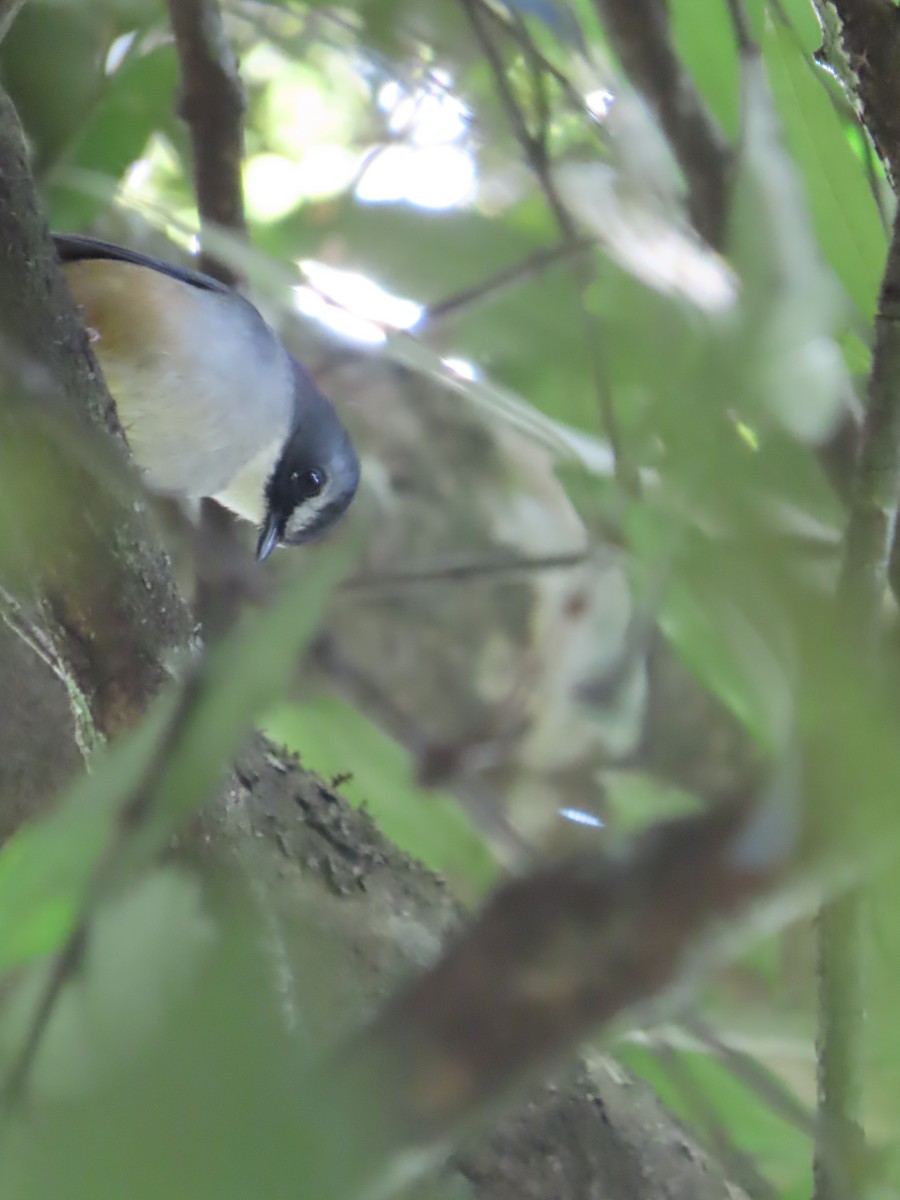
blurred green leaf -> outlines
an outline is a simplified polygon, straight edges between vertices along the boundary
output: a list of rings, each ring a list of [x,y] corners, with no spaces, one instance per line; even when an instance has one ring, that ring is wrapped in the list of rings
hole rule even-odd
[[[94,1090],[100,1080],[120,1070],[152,1035],[157,1037],[165,1015],[175,999],[185,993],[211,944],[213,929],[201,913],[198,883],[172,870],[162,870],[135,885],[95,915],[77,978],[66,988],[55,1005],[30,1080],[30,1087],[42,1100],[79,1097]],[[37,965],[25,980],[20,980],[0,1026],[0,1059],[9,1058],[25,1036],[27,1025],[45,982],[46,971]]]
[[[793,162],[783,146],[779,115],[774,109],[764,71],[757,58],[749,58],[743,66],[742,93],[744,130],[734,183],[728,246],[730,257],[742,280],[737,314],[739,326],[732,344],[744,402],[770,416],[801,441],[821,442],[840,419],[851,384],[835,337],[844,327],[844,298],[811,231],[805,192]]]
[[[104,79],[91,111],[81,122],[78,135],[52,176],[48,196],[52,224],[58,229],[78,229],[88,224],[107,206],[101,197],[67,182],[67,175],[74,170],[91,172],[114,183],[143,153],[152,134],[160,129],[176,135],[176,120],[172,101],[177,89],[177,62],[172,46],[159,46],[146,53],[132,52],[111,77]]]
[[[851,147],[845,123],[841,120],[829,95],[822,68],[811,59],[791,29],[776,21],[769,21],[764,29],[763,48],[771,86],[789,149],[804,178],[812,220],[820,246],[865,322],[872,319],[886,251],[886,240],[879,213],[861,165]]]
[[[111,35],[109,24],[92,5],[50,6],[38,2],[25,5],[0,46],[0,79],[13,100],[32,145],[37,173],[42,173],[53,165],[79,135],[84,121],[89,117],[103,84],[102,64]]]
[[[326,599],[356,553],[356,541],[351,537],[318,553],[312,566],[286,585],[271,611],[249,613],[204,666],[200,680],[189,684],[187,695],[176,690],[163,697],[137,732],[94,756],[91,774],[78,781],[52,814],[36,825],[26,827],[0,851],[0,969],[46,951],[65,939],[82,910],[89,881],[111,842],[123,806],[149,781],[157,801],[151,802],[148,820],[119,842],[115,862],[107,865],[126,880],[153,857],[190,811],[209,796],[254,718],[283,694],[297,654],[318,625]],[[156,756],[166,756],[157,779]]]
[[[171,714],[172,697],[167,698],[130,739],[95,756],[93,773],[77,781],[56,809],[42,820],[25,826],[0,848],[0,971],[56,950],[69,934],[78,917],[91,876],[111,838],[121,800],[135,790],[155,750],[166,718]]]
[[[661,613],[661,626],[695,675],[717,694],[768,752],[777,752],[790,732],[793,722],[790,675],[785,673],[783,664],[745,614],[727,597],[712,588],[691,590],[677,586],[671,590]]]
[[[562,42],[586,54],[587,52],[584,36],[572,6],[562,0],[500,0],[507,9],[522,16],[536,18]]]
[[[19,1200],[37,1200],[54,1194],[69,1200],[109,1200],[126,1195],[135,1200],[190,1193],[192,1200],[237,1200],[246,1196],[288,1194],[287,1180],[302,1181],[304,1171],[296,1153],[298,1051],[273,1018],[269,995],[260,984],[259,954],[249,929],[238,926],[226,942],[213,946],[191,987],[167,987],[149,977],[139,963],[137,980],[151,992],[140,1004],[160,1002],[165,1019],[150,1039],[136,1039],[131,1046],[118,1041],[128,1028],[127,1008],[110,1017],[117,1027],[118,1069],[98,1075],[71,1100],[45,1107],[41,1121],[8,1128],[0,1163],[0,1191]],[[115,960],[109,959],[103,1004],[128,1001],[128,980],[115,980]],[[162,949],[164,964],[166,948],[145,944],[149,972]],[[167,930],[174,947],[185,946],[177,927]],[[119,929],[127,935],[128,917]],[[77,1055],[77,1041],[68,1042]]]
[[[808,1196],[811,1183],[810,1168],[811,1140],[786,1122],[781,1115],[768,1109],[752,1091],[723,1066],[702,1052],[674,1051],[689,1071],[695,1092],[686,1095],[656,1054],[642,1046],[620,1041],[616,1050],[623,1062],[651,1084],[667,1105],[691,1125],[711,1149],[716,1146],[707,1129],[704,1137],[705,1115],[711,1112],[734,1146],[752,1156],[755,1163],[783,1198]],[[705,1112],[698,1112],[696,1096],[703,1096]]]
[[[702,806],[698,798],[655,777],[636,770],[626,769],[606,770],[602,776],[607,801],[613,814],[610,822],[616,833],[632,834],[645,828],[657,821],[671,818],[699,810]]]
[[[415,337],[393,332],[378,354],[446,385],[497,423],[507,422],[597,475],[578,474],[581,510],[595,528],[621,530],[638,597],[663,597],[659,625],[705,689],[724,700],[762,751],[777,752],[800,731],[811,747],[810,819],[839,830],[842,859],[893,848],[900,774],[893,709],[873,699],[866,674],[843,654],[830,606],[844,516],[800,422],[841,372],[834,354],[824,381],[791,353],[838,344],[854,376],[868,370],[866,338],[886,245],[853,112],[836,82],[812,60],[821,35],[811,0],[744,4],[762,47],[778,120],[763,139],[756,191],[740,176],[731,229],[745,308],[702,312],[684,288],[721,263],[688,253],[680,199],[653,170],[626,180],[614,210],[597,180],[623,179],[648,147],[607,117],[593,128],[553,82],[550,143],[558,183],[570,170],[607,252],[613,215],[630,235],[650,208],[658,237],[632,243],[632,260],[594,255],[584,317],[576,275],[567,261],[465,304]],[[459,6],[366,0],[339,12],[327,3],[244,5],[229,15],[249,82],[248,139],[252,242],[286,263],[308,257],[366,275],[423,305],[447,300],[558,240],[558,231],[517,144],[491,72]],[[115,895],[98,913],[96,940],[46,1051],[45,1090],[74,1101],[29,1113],[0,1157],[0,1193],[19,1200],[181,1197],[315,1195],[316,1146],[298,1088],[298,1041],[285,1036],[260,985],[258,920],[211,939],[195,890],[166,872]],[[94,758],[92,771],[45,820],[20,831],[0,852],[0,970],[18,967],[33,987],[82,910],[89,879],[116,834],[122,802],[156,771],[166,735],[177,751],[157,782],[158,819],[116,864],[128,884],[216,780],[250,719],[269,711],[268,727],[326,775],[354,772],[347,790],[402,845],[472,896],[493,879],[491,857],[450,796],[418,791],[410,757],[355,711],[332,699],[278,707],[296,652],[310,634],[344,561],[340,547],[322,569],[289,585],[271,613],[253,613],[211,660],[173,729],[174,694],[166,697],[135,737]],[[186,239],[195,231],[184,130],[174,115],[175,55],[152,29],[108,76],[105,56],[116,35],[163,20],[163,6],[120,0],[44,5],[31,0],[0,55],[0,67],[27,120],[54,223],[117,225],[110,203],[135,159],[127,202]],[[444,212],[357,202],[340,172],[385,138],[414,152],[429,131],[390,125],[390,95],[418,98],[424,80],[469,106],[458,143],[479,167],[479,192],[468,208]],[[646,1047],[624,1046],[623,1053],[695,1127],[710,1116],[774,1183],[780,1198],[809,1195],[809,1144],[696,1046],[682,1050],[696,1088],[686,1099]],[[802,1091],[811,1087],[809,970],[788,1013],[785,948],[769,939],[723,976],[704,996],[750,1053]],[[725,2],[669,0],[677,47],[710,108],[736,146],[747,125],[735,40]],[[875,1137],[894,1138],[899,1056],[895,1016],[897,884],[883,881],[871,935],[878,948],[870,999],[870,1119]],[[537,46],[583,92],[608,84],[592,0],[525,13]],[[3,454],[6,504],[0,549],[11,560],[22,495],[39,515],[39,550],[68,540],[78,506],[61,511],[41,455],[22,440]],[[591,354],[598,352],[628,451],[646,479],[641,501],[626,501],[612,484]],[[632,770],[608,773],[613,807],[638,825],[691,800]],[[296,957],[306,996],[327,996],[343,964],[302,946]],[[294,277],[244,248],[234,259],[285,297]],[[534,119],[534,87],[520,50],[504,40],[510,79]],[[856,309],[856,324],[844,329],[817,257],[822,252]],[[557,35],[559,13],[574,13],[590,52],[588,65]],[[634,268],[636,252],[657,271],[664,260],[681,286],[666,289]],[[807,1056],[800,1066],[776,1046],[783,1026]],[[339,1124],[327,1133],[329,1155],[341,1155],[351,1135]],[[473,381],[447,367],[449,356],[475,364]],[[5,1046],[13,1028],[11,1009],[0,1027]],[[96,185],[80,193],[79,171]]]
[[[696,0],[674,0],[671,6],[671,18],[674,41],[680,56],[714,115],[730,138],[735,139],[739,128],[739,89],[738,52],[727,4],[705,4]],[[757,10],[762,6],[756,2],[752,9]]]

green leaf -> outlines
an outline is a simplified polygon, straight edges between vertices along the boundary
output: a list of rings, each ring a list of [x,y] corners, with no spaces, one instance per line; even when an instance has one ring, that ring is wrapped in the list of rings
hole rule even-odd
[[[56,1099],[81,1095],[121,1069],[158,1030],[171,1003],[184,994],[214,936],[211,925],[202,912],[197,882],[173,870],[160,870],[103,907],[92,920],[91,931],[77,976],[61,994],[47,1027],[31,1077],[33,1094]],[[36,1003],[46,983],[46,970],[34,969],[30,978],[18,985],[0,1028],[0,1058],[10,1054],[22,1041]]]
[[[680,57],[716,118],[730,138],[736,137],[739,126],[739,91],[738,50],[726,4],[708,4],[700,0],[674,0],[670,8],[673,39]]]
[[[155,750],[173,701],[171,697],[160,703],[137,732],[113,748],[95,754],[92,773],[78,780],[58,806],[42,820],[24,826],[0,848],[0,972],[59,948],[75,924],[93,871],[110,839],[120,803],[137,786]]]
[[[342,245],[345,268],[368,274],[388,290],[426,305],[442,302],[478,286],[501,271],[525,263],[537,250],[560,243],[559,237],[541,204],[531,200],[490,218],[476,212],[431,213],[400,206],[348,204],[316,221],[316,236],[323,241],[335,239]],[[460,307],[423,334],[443,352],[472,360],[517,389],[523,381],[551,379],[556,402],[550,416],[595,429],[595,408],[583,385],[589,363],[571,261],[562,260],[542,272],[523,271],[519,280]],[[302,216],[261,231],[258,243],[280,257],[295,257],[307,251],[310,217],[308,209]]]
[[[38,175],[53,167],[80,131],[102,89],[102,59],[109,37],[108,27],[92,6],[54,8],[31,2],[18,16],[0,47],[0,63],[4,86],[15,104],[24,128],[30,140],[35,170]]]
[[[177,61],[172,45],[157,47],[146,53],[131,53],[112,76],[105,80],[90,115],[82,124],[63,163],[53,174],[48,199],[53,224],[58,228],[82,228],[107,206],[99,195],[90,193],[69,180],[75,172],[87,172],[109,179],[113,186],[129,166],[143,153],[152,134],[161,129],[176,134],[172,97],[177,93],[178,79]]]
[[[715,1145],[708,1122],[711,1115],[736,1147],[753,1158],[754,1162],[775,1187],[779,1196],[808,1195],[810,1186],[810,1140],[767,1106],[725,1067],[703,1052],[671,1051],[689,1074],[690,1089],[679,1086],[680,1074],[673,1076],[661,1058],[650,1049],[626,1041],[617,1043],[617,1055],[651,1085],[667,1106],[689,1123],[714,1151]]]
[[[314,549],[283,583],[271,609],[245,611],[234,630],[211,653],[195,683],[199,694],[192,700],[189,694],[178,719],[178,730],[164,754],[163,768],[154,788],[156,802],[150,806],[151,818],[140,836],[129,841],[130,857],[140,862],[152,856],[191,811],[211,794],[252,723],[285,693],[301,651],[316,632],[322,620],[327,601],[358,555],[360,527],[349,525],[332,543]]]
[[[731,598],[712,587],[702,589],[675,585],[670,591],[663,607],[660,622],[663,631],[676,647],[694,674],[730,708],[760,744],[770,753],[780,750],[793,725],[793,712],[790,687],[791,680],[779,658],[750,619]]]
[[[732,365],[738,374],[734,381],[752,408],[768,411],[783,427],[802,440],[822,441],[844,410],[850,383],[834,334],[843,327],[843,296],[812,233],[804,190],[794,163],[783,146],[779,118],[773,108],[764,71],[756,55],[744,62],[742,94],[744,129],[733,189],[728,246],[731,260],[740,274],[742,285],[738,310],[740,323],[732,344]]]
[[[155,798],[149,803],[150,821],[120,841],[113,868],[118,880],[127,880],[149,862],[184,818],[212,792],[252,721],[283,695],[301,649],[317,628],[329,595],[356,555],[357,540],[352,535],[316,552],[307,567],[286,583],[270,611],[248,611],[223,644],[216,647],[186,696],[178,687],[163,695],[137,732],[93,756],[92,773],[79,780],[47,819],[24,828],[0,850],[0,970],[55,948],[65,939],[82,910],[95,867],[110,845],[122,807],[151,779]]]
[[[808,48],[783,24],[771,20],[766,25],[762,44],[770,83],[790,151],[804,177],[812,221],[820,245],[866,324],[873,318],[886,250],[886,237],[862,164],[851,147],[847,125],[835,109],[823,71],[809,56]]]

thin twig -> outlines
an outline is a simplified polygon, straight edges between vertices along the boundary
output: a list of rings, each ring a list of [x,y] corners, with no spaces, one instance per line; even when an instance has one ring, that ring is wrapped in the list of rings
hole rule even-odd
[[[687,1032],[698,1039],[730,1072],[776,1114],[806,1136],[814,1137],[816,1127],[814,1114],[771,1072],[762,1065],[758,1058],[727,1043],[704,1022],[696,1018],[681,1022]]]
[[[543,148],[545,159],[547,152],[547,137],[551,116],[543,59],[539,54],[522,15],[516,9],[511,9],[510,14],[513,26],[523,48],[529,69],[531,88],[537,128],[537,136]]]
[[[659,1062],[694,1113],[696,1120],[705,1131],[710,1148],[730,1179],[737,1183],[752,1200],[775,1200],[777,1193],[773,1185],[759,1170],[751,1155],[735,1144],[727,1128],[722,1122],[712,1097],[697,1081],[684,1056],[666,1042],[660,1041],[652,1046]]]
[[[77,973],[84,954],[88,928],[87,919],[79,922],[53,960],[46,983],[31,1017],[24,1039],[0,1087],[0,1138],[6,1131],[8,1123],[23,1095],[45,1032],[60,996],[66,985]]]
[[[565,570],[583,564],[588,558],[584,550],[532,558],[502,558],[441,563],[418,569],[367,572],[348,579],[341,585],[342,589],[358,591],[402,589],[412,585],[421,584],[453,582],[539,571]]]
[[[195,184],[202,234],[211,226],[243,234],[246,230],[241,175],[244,146],[243,119],[245,100],[235,56],[225,33],[222,15],[217,0],[166,0],[179,58],[181,77],[179,112],[188,125],[192,144]],[[201,256],[202,269],[229,283],[235,282],[235,271],[204,250]]]
[[[554,245],[540,248],[518,262],[501,269],[477,283],[426,307],[416,331],[420,331],[426,326],[431,327],[437,322],[479,303],[511,287],[517,286],[539,276],[549,268],[576,256],[587,253],[596,244],[592,239],[577,238]]]
[[[521,18],[514,20],[505,15],[503,10],[483,7],[483,15],[500,31],[528,55],[531,61],[538,64],[545,75],[554,80],[559,87],[570,108],[589,119],[588,129],[595,134],[606,137],[595,114],[588,108],[584,94],[555,63],[543,54],[532,38],[525,23]]]
[[[545,92],[541,84],[536,85],[538,128],[533,134],[509,82],[503,58],[493,38],[490,25],[491,11],[481,0],[459,0],[490,67],[499,99],[511,129],[555,219],[564,241],[573,245],[581,240],[575,221],[561,197],[553,176],[548,144],[550,114]],[[604,361],[602,341],[597,321],[590,312],[587,300],[588,291],[595,280],[591,263],[575,259],[573,266],[577,279],[584,332],[584,343],[602,421],[612,451],[615,477],[624,496],[634,497],[640,494],[640,475],[626,454]],[[542,72],[542,60],[523,25],[515,27],[519,43],[526,51],[533,76]]]
[[[739,52],[742,56],[759,54],[760,50],[752,30],[749,19],[742,0],[727,0],[733,31]]]
[[[512,90],[503,58],[488,27],[482,0],[460,0],[479,44],[490,66],[500,102],[514,135],[522,150],[528,166],[534,174],[564,238],[571,240],[578,236],[574,221],[560,197],[551,173],[546,140],[546,130],[540,127],[536,134],[530,131],[525,115]]]

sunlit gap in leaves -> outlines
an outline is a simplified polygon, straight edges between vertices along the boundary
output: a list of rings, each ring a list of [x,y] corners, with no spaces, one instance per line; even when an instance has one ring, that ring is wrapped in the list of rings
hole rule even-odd
[[[309,282],[293,289],[295,309],[305,316],[318,321],[334,332],[350,341],[373,346],[385,344],[389,330],[413,331],[425,311],[424,306],[410,299],[394,295],[361,273],[337,268],[311,260],[303,260],[299,264]],[[441,359],[443,366],[462,380],[474,381],[482,377],[475,364],[458,356],[448,356]]]
[[[378,88],[376,102],[387,118],[387,131],[396,142],[370,148],[354,192],[356,200],[369,204],[402,202],[432,210],[447,210],[473,203],[477,193],[477,162],[468,144],[470,111],[452,91],[453,79],[449,73],[434,67],[413,87],[389,79]],[[311,260],[298,262],[306,281],[293,290],[294,309],[354,343],[372,346],[383,345],[390,331],[411,331],[421,319],[425,307],[411,299],[393,294],[362,273]],[[355,159],[350,174],[358,169],[355,153],[328,140],[306,147],[301,161],[290,161],[282,154],[268,152],[251,156],[245,165],[244,183],[248,210],[254,220],[271,221],[283,216],[305,198],[335,194],[347,184],[347,157]],[[175,177],[179,168],[170,146],[160,137],[152,139],[143,157],[130,167],[121,192],[140,203]],[[444,365],[462,379],[473,380],[478,376],[473,363],[447,358]],[[275,68],[267,58],[245,67],[252,77],[268,82]],[[131,46],[129,39],[121,39],[122,45],[109,55],[108,70],[115,70]],[[187,239],[192,252],[199,250],[197,236]],[[310,105],[322,98],[306,96]]]
[[[419,322],[424,307],[412,300],[394,295],[361,273],[337,268],[312,260],[302,260],[300,266],[308,282],[294,289],[294,304],[298,311],[320,322],[350,340],[371,345],[382,344],[386,339],[386,330],[410,330]]]
[[[358,183],[355,195],[363,203],[405,203],[431,210],[445,210],[472,204],[477,192],[477,170],[474,157],[464,143],[468,134],[470,114],[465,105],[451,92],[452,78],[446,71],[434,69],[420,88],[408,89],[395,80],[387,81],[378,92],[378,106],[388,117],[388,131],[397,141],[374,152]]]
[[[474,157],[464,143],[468,135],[470,112],[451,91],[453,80],[448,72],[433,68],[420,86],[410,88],[393,79],[384,83],[379,90],[376,103],[388,117],[388,131],[397,142],[373,150],[357,184],[354,198],[364,203],[405,203],[432,210],[445,210],[473,203],[477,189],[477,170]],[[350,340],[371,345],[383,344],[389,330],[412,330],[424,314],[422,304],[391,294],[365,275],[309,260],[299,263],[308,282],[294,290],[296,309]],[[454,360],[446,365],[467,379],[474,378],[474,366]]]

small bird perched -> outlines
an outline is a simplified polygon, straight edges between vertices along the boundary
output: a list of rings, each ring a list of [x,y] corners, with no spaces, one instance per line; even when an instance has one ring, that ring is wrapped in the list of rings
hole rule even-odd
[[[361,474],[356,452],[330,401],[250,302],[229,287],[201,273],[86,236],[58,234],[53,237],[72,292],[95,339],[94,347],[133,455],[151,490],[186,499],[212,498],[260,527],[256,556],[263,561],[278,543],[300,544],[323,532],[345,512],[356,492]]]

